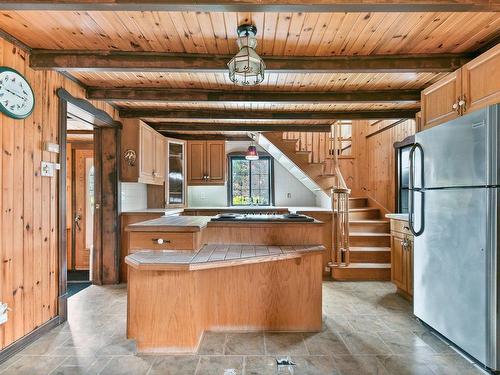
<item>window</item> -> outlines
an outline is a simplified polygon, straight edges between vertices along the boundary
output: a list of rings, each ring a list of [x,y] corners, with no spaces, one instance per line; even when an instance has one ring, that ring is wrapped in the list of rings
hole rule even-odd
[[[230,203],[232,206],[253,205],[267,206],[272,205],[272,192],[273,180],[272,159],[267,156],[261,156],[259,160],[253,161],[246,160],[244,156],[230,156],[229,160],[230,178],[230,184],[229,188],[230,198]]]

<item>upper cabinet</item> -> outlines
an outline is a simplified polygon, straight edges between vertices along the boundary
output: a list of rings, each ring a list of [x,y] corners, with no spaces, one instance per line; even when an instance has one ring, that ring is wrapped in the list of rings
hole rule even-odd
[[[500,102],[500,60],[500,44],[488,51],[422,91],[421,98],[422,115],[420,130],[424,130],[439,124],[446,122],[470,112]]]
[[[221,185],[225,183],[226,169],[225,141],[188,141],[188,185]]]
[[[123,127],[121,141],[122,156],[121,167],[121,180],[124,182],[139,182],[156,185],[162,185],[165,180],[165,161],[166,157],[165,148],[165,137],[138,119],[126,119],[122,121]]]

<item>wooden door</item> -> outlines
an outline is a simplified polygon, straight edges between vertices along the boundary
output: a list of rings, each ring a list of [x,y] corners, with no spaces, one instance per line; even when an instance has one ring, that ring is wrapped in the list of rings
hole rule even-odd
[[[208,182],[211,184],[224,184],[225,180],[225,159],[226,161],[225,152],[225,141],[207,141],[207,168]]]
[[[155,165],[154,155],[155,139],[155,134],[154,130],[147,126],[140,124],[140,159],[139,178],[140,182],[147,183],[154,183],[154,176],[153,176]]]
[[[165,162],[166,158],[165,145],[165,138],[160,134],[155,134],[154,145],[154,180],[155,184],[162,185],[165,180],[165,167],[166,163]]]
[[[459,116],[458,107],[458,102],[462,92],[461,79],[461,71],[457,70],[429,87],[422,91],[421,96],[421,101],[422,123],[421,130],[425,130],[429,128],[456,118]]]
[[[500,44],[468,63],[462,67],[462,79],[464,106],[464,114],[493,104],[500,103]]]
[[[82,270],[88,270],[90,263],[90,255],[93,239],[93,188],[93,150],[76,149],[74,153],[74,178],[73,182],[74,188],[73,227],[74,237],[73,260],[73,269]]]
[[[205,176],[207,175],[206,166],[206,141],[188,141],[188,151],[187,155],[188,165],[188,185],[199,185],[205,183]]]
[[[393,234],[391,237],[391,281],[396,284],[397,287],[403,290],[407,289],[406,288],[406,276],[405,267],[406,269],[405,260],[405,252],[403,248],[403,238],[398,235]]]

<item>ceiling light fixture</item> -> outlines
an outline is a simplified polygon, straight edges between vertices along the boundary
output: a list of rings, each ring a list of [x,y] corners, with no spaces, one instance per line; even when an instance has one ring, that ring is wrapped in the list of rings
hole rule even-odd
[[[256,146],[255,145],[253,140],[252,140],[249,146],[245,155],[245,159],[248,160],[252,161],[259,160],[259,157]]]
[[[238,85],[245,86],[249,86],[256,85],[262,82],[264,78],[265,64],[261,57],[257,54],[255,50],[257,43],[256,34],[258,29],[253,25],[245,24],[239,26],[237,30],[238,38],[237,43],[240,50],[228,63],[227,65],[229,69],[229,77],[232,82]]]

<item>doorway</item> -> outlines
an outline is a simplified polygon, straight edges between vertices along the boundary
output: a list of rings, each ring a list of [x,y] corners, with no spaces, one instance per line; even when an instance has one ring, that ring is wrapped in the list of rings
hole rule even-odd
[[[58,186],[59,274],[59,292],[58,307],[60,320],[67,320],[67,298],[90,284],[109,284],[118,283],[119,277],[120,232],[119,211],[119,172],[121,123],[116,121],[106,112],[97,108],[86,100],[74,97],[62,88],[57,90],[59,101],[59,134],[60,168]]]
[[[94,125],[82,120],[68,112],[67,117],[66,169],[67,198],[67,270],[68,298],[91,285],[92,281],[92,263],[94,247],[93,248],[94,233],[95,178],[94,155]]]

